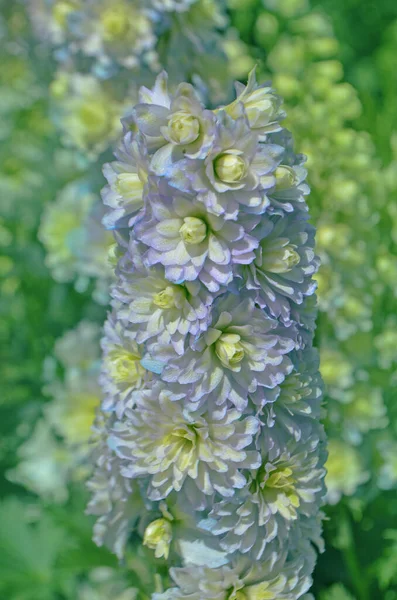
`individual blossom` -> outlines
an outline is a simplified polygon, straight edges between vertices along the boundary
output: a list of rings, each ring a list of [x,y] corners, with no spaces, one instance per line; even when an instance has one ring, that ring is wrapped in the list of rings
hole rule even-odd
[[[138,488],[135,482],[127,479],[120,474],[124,463],[110,448],[107,443],[107,433],[111,423],[98,421],[96,425],[96,434],[97,438],[94,451],[95,459],[95,466],[92,476],[87,482],[87,486],[91,494],[91,498],[87,507],[87,513],[97,516],[97,520],[94,526],[94,541],[99,546],[105,545],[110,549],[121,559],[124,554],[125,545],[130,534],[144,509],[144,504]]]
[[[244,559],[236,560],[233,564],[214,569],[203,567],[195,567],[175,568],[171,569],[171,575],[177,587],[171,588],[163,593],[157,593],[153,594],[153,600],[244,600],[248,599],[257,600],[294,600],[301,597],[309,588],[311,584],[310,574],[313,567],[313,560],[304,556],[296,557],[286,560],[282,557],[278,559],[273,555],[266,561],[253,564]]]
[[[238,118],[240,111],[240,105],[243,104],[251,130],[260,135],[260,139],[266,139],[267,135],[281,130],[280,121],[286,117],[285,112],[281,109],[282,99],[276,95],[270,86],[258,84],[256,78],[256,67],[250,71],[247,84],[245,86],[239,82],[236,82],[235,86],[237,98],[230,104],[223,108],[231,117]]]
[[[365,435],[372,430],[386,428],[389,422],[386,406],[384,402],[383,394],[381,389],[370,385],[366,382],[358,382],[350,389],[346,391],[343,400],[343,404],[340,408],[340,413],[346,438],[354,444],[360,443]]]
[[[106,75],[114,70],[115,66],[122,66],[129,69],[136,68],[143,63],[157,65],[156,56],[153,49],[157,40],[154,30],[154,19],[144,2],[132,0],[85,0],[81,9],[68,16],[68,36],[67,53],[72,54],[78,52],[96,60],[95,73]]]
[[[151,156],[150,167],[155,174],[161,176],[167,175],[171,172],[173,165],[184,158],[201,159],[206,157],[214,141],[215,135],[215,117],[213,112],[205,109],[193,86],[185,83],[179,85],[174,94],[170,95],[167,88],[167,75],[164,71],[158,76],[153,90],[143,89],[140,93],[140,98],[143,102],[136,105],[133,112],[134,123],[144,137],[148,149]]]
[[[343,496],[352,496],[360,485],[367,481],[369,477],[369,473],[365,471],[363,463],[358,450],[353,446],[337,438],[331,438],[328,443],[328,451],[329,455],[326,464],[327,474],[326,478],[327,494],[325,499],[327,503],[333,505],[338,503]]]
[[[123,105],[112,95],[112,89],[91,75],[85,75],[77,73],[60,72],[51,85],[51,91],[54,102],[54,120],[60,131],[65,145],[75,148],[84,154],[85,159],[93,160],[115,140],[121,132],[120,117],[123,111]]]
[[[261,420],[266,428],[268,439],[273,445],[279,440],[287,440],[291,435],[298,442],[306,439],[311,429],[312,419],[320,418],[323,386],[319,371],[319,360],[318,353],[315,349],[311,348],[293,355],[294,369],[278,387],[276,397],[270,402],[266,402],[259,414]]]
[[[296,324],[298,331],[298,344],[303,348],[307,346],[311,346],[315,330],[316,330],[316,322],[318,310],[317,299],[317,294],[313,294],[310,296],[305,297],[302,303],[298,305],[291,301],[291,317]]]
[[[119,414],[123,412],[126,402],[134,390],[142,388],[149,379],[151,374],[141,364],[143,349],[132,339],[114,314],[110,314],[104,326],[104,336],[101,343],[103,355],[102,371],[100,381],[104,394],[102,408],[107,411],[115,410]]]
[[[242,220],[238,223],[227,221],[208,212],[202,203],[180,194],[173,194],[168,187],[164,192],[149,196],[144,218],[137,222],[134,232],[138,240],[147,246],[146,263],[149,266],[161,264],[165,267],[165,276],[170,282],[179,284],[188,281],[200,280],[212,293],[217,292],[232,281],[234,264],[249,264],[254,258],[254,251],[258,246],[258,241],[250,232],[257,223],[255,219]]]
[[[250,553],[255,560],[259,560],[263,555],[269,543],[276,539],[282,548],[287,548],[290,530],[301,517],[312,517],[316,515],[324,493],[324,486],[323,482],[324,472],[323,466],[325,457],[318,434],[308,441],[298,443],[293,440],[286,442],[285,447],[272,452],[273,457],[263,452],[263,461],[259,469],[251,472],[245,487],[231,498],[215,503],[208,520],[202,522],[202,526],[220,538],[220,546],[229,553]]]
[[[304,298],[314,293],[316,285],[312,278],[319,265],[319,261],[314,252],[314,229],[307,221],[307,217],[305,213],[292,216],[276,216],[263,223],[264,232],[258,248],[255,252],[256,256],[254,261],[248,265],[240,267],[241,286],[253,293],[256,303],[273,317],[280,318],[287,324],[291,324],[291,301],[298,305],[302,304]]]
[[[250,213],[262,214],[270,203],[266,192],[275,185],[274,172],[281,159],[282,147],[275,144],[259,144],[258,136],[250,130],[242,106],[240,116],[235,120],[222,111],[217,114],[217,135],[210,151],[204,161],[186,159],[179,165],[175,165],[170,176],[170,184],[187,193],[193,193],[206,206],[208,211],[216,215],[221,215],[228,220],[235,220],[240,210]]]
[[[309,188],[306,182],[306,178],[307,172],[299,162],[296,165],[280,164],[277,168],[274,174],[275,180],[275,184],[268,194],[269,204],[269,213],[283,216],[286,213],[292,213],[296,211],[300,211],[307,212],[308,208],[304,198],[309,192]],[[278,143],[283,143],[283,140],[278,140]]]
[[[133,267],[130,262],[126,268],[120,269],[118,280],[112,291],[112,295],[117,304],[117,317],[128,330],[128,336],[135,339],[139,345],[146,342],[150,351],[151,344],[170,344],[179,355],[183,354],[186,340],[188,335],[195,336],[206,330],[208,326],[210,318],[209,312],[212,299],[206,288],[197,281],[187,282],[183,284],[174,284],[165,278],[163,267],[153,267],[148,269],[142,264]],[[138,259],[136,252],[133,259],[136,265]]]
[[[270,318],[256,307],[252,299],[240,300],[238,296],[232,294],[218,298],[214,306],[212,323],[208,330],[195,340],[182,356],[173,358],[166,348],[160,347],[155,353],[157,359],[166,363],[161,375],[164,381],[175,383],[192,385],[192,389],[189,393],[189,403],[201,405],[211,393],[211,401],[221,407],[228,399],[240,410],[246,408],[249,394],[266,395],[266,390],[271,390],[281,383],[293,368],[288,355],[295,347],[294,331],[282,327],[277,321]]]
[[[111,269],[107,262],[107,256],[113,240],[110,234],[104,231],[101,222],[103,215],[103,209],[96,194],[92,191],[90,186],[84,179],[69,184],[60,191],[55,201],[48,204],[43,214],[39,232],[39,236],[47,251],[46,262],[55,279],[62,282],[75,280],[75,285],[79,291],[84,291],[93,277],[97,280],[97,292],[93,296],[102,303],[101,284],[105,287],[110,283],[112,275]]]
[[[117,161],[105,164],[102,170],[109,184],[103,188],[102,193],[103,202],[107,208],[107,213],[103,220],[106,229],[115,229],[132,226],[141,213],[144,205],[144,192],[148,176],[148,167],[145,150],[139,138],[129,132],[124,136],[121,146],[116,150],[115,154]]]
[[[226,497],[233,496],[234,490],[245,486],[246,479],[240,470],[254,468],[259,465],[259,454],[253,449],[246,449],[252,445],[253,437],[258,430],[258,420],[253,417],[242,418],[238,410],[225,408],[220,411],[200,411],[192,414],[184,408],[183,397],[176,401],[170,398],[171,394],[163,384],[157,384],[150,389],[144,390],[137,395],[135,409],[127,410],[123,421],[115,424],[111,441],[111,445],[126,465],[122,470],[123,475],[130,478],[150,477],[147,494],[150,500],[160,500],[165,498],[173,491],[183,491],[190,503],[198,509],[203,509],[206,504],[205,496],[212,497],[216,492]]]

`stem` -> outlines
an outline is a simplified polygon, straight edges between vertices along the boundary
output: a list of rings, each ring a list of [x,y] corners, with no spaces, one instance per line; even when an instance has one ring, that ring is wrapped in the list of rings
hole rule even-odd
[[[344,531],[346,535],[346,542],[341,548],[349,572],[350,578],[358,600],[370,600],[367,577],[359,562],[356,551],[350,516],[346,508],[343,520]]]

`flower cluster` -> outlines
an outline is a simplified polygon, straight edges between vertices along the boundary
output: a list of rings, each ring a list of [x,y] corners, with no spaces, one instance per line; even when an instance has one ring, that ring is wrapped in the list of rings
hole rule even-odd
[[[208,86],[218,93],[222,93],[222,84],[227,84],[227,59],[219,31],[227,25],[223,2],[212,0],[27,0],[33,25],[37,35],[53,47],[55,57],[65,71],[89,72],[96,78],[103,80],[112,79],[127,71],[142,79],[142,75],[157,72],[164,66],[187,77],[195,74],[202,78]],[[226,79],[217,69],[221,64],[226,70]],[[177,45],[179,51],[176,55],[173,50]],[[178,65],[174,62],[178,55]]]
[[[94,293],[94,298],[101,303],[106,303],[108,299],[108,288],[113,274],[107,258],[113,241],[111,234],[102,230],[101,222],[104,212],[98,200],[97,195],[92,192],[88,181],[81,180],[70,183],[60,191],[55,201],[47,205],[42,216],[39,237],[47,250],[46,263],[56,281],[74,281],[77,291],[84,291],[87,287],[90,280],[95,279],[96,289]]]
[[[103,223],[115,231],[118,261],[112,292],[112,310],[105,325],[101,382],[104,395],[95,473],[88,486],[95,491],[88,510],[99,515],[95,537],[99,543],[107,543],[120,555],[131,529],[143,537],[143,543],[178,567],[170,572],[177,586],[154,598],[301,598],[309,588],[315,559],[314,544],[321,548],[321,519],[319,511],[324,493],[325,437],[319,420],[322,394],[317,355],[312,346],[315,313],[313,276],[319,264],[313,250],[314,230],[308,222],[304,160],[293,152],[290,134],[282,128],[281,100],[270,87],[259,85],[253,70],[246,86],[236,85],[237,97],[231,104],[212,110],[206,109],[194,87],[183,82],[170,94],[165,71],[159,75],[153,88],[141,88],[140,100],[125,123],[125,133],[115,161],[103,168],[108,184],[102,194],[107,210]],[[101,506],[106,493],[106,513]]]
[[[89,441],[96,411],[100,404],[101,390],[98,384],[100,349],[100,327],[95,323],[88,321],[82,321],[73,329],[67,332],[57,340],[53,351],[54,357],[48,359],[45,366],[47,383],[43,391],[50,399],[43,407],[41,416],[37,421],[29,437],[18,449],[18,462],[16,467],[7,473],[9,479],[24,486],[42,497],[47,501],[65,502],[68,496],[68,484],[73,481],[80,481],[87,476],[87,460],[89,453]],[[61,368],[63,372],[61,377],[58,372]]]

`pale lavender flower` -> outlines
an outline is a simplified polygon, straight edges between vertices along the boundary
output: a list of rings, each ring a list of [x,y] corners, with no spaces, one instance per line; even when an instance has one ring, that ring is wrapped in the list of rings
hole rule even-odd
[[[110,314],[104,326],[104,336],[101,343],[103,354],[102,370],[100,381],[104,392],[103,409],[107,411],[115,411],[119,414],[123,411],[126,401],[133,391],[142,387],[150,380],[151,374],[141,364],[143,349],[135,340],[128,336],[128,332],[118,320],[115,314]]]
[[[138,344],[147,343],[148,350],[153,343],[170,344],[178,354],[183,354],[188,335],[196,336],[207,329],[210,318],[210,306],[213,299],[206,288],[196,280],[177,285],[172,283],[165,278],[163,266],[146,268],[142,263],[137,267],[138,259],[135,245],[134,252],[134,266],[131,262],[127,263],[128,254],[123,262],[124,268],[119,268],[119,277],[117,283],[113,288],[112,295],[116,302],[117,308],[117,317],[126,329],[129,337],[136,340]]]
[[[156,359],[165,363],[161,376],[167,382],[192,385],[192,389],[189,393],[189,402],[194,403],[212,402],[221,407],[228,399],[241,411],[247,406],[249,394],[265,395],[267,390],[271,390],[280,384],[293,367],[288,355],[296,346],[293,328],[287,329],[255,307],[253,300],[248,298],[241,300],[232,294],[220,297],[214,304],[212,324],[205,333],[191,343],[191,347],[180,357],[174,356],[165,348],[160,346],[155,352]]]
[[[229,565],[213,569],[202,567],[195,567],[175,568],[171,569],[171,576],[177,586],[162,593],[153,594],[153,600],[242,600],[246,599],[287,600],[295,600],[301,597],[310,587],[312,581],[310,574],[314,567],[313,552],[298,556],[292,556],[287,560],[284,555],[280,556],[274,554],[265,561],[253,563],[244,558],[240,558]]]
[[[147,266],[162,264],[165,268],[165,276],[170,282],[179,284],[185,281],[199,280],[212,292],[218,292],[222,286],[228,285],[233,280],[233,266],[239,264],[249,264],[254,258],[254,250],[258,247],[259,241],[250,233],[257,223],[259,217],[248,216],[237,223],[228,221],[207,212],[204,205],[190,197],[179,194],[171,195],[170,188],[164,188],[157,195],[152,194],[148,197],[145,215],[143,219],[137,222],[134,233],[139,240],[149,248],[145,258]]]
[[[233,498],[224,500],[215,504],[207,520],[202,522],[203,527],[222,539],[219,544],[227,552],[251,553],[255,560],[260,560],[269,543],[276,539],[284,549],[288,547],[289,530],[301,516],[312,517],[316,515],[325,492],[323,483],[325,454],[319,437],[320,433],[307,441],[298,443],[292,439],[286,442],[283,448],[274,453],[272,458],[262,450],[263,463],[258,470],[251,472],[245,488],[235,494]]]
[[[291,322],[291,301],[298,305],[302,304],[304,298],[313,294],[316,288],[316,284],[312,277],[318,269],[319,261],[314,252],[314,229],[307,221],[307,216],[304,212],[292,215],[274,216],[267,220],[262,221],[263,235],[256,253],[255,260],[249,265],[240,268],[241,287],[251,291],[257,304],[272,316],[280,319],[288,326]]]
[[[108,207],[108,211],[102,222],[108,230],[126,227],[132,227],[136,220],[143,211],[144,201],[144,192],[148,176],[148,162],[144,145],[138,136],[134,136],[132,132],[128,132],[124,137],[120,147],[115,153],[117,161],[105,164],[102,170],[109,184],[102,189],[102,202]]]
[[[121,473],[123,462],[107,445],[107,430],[110,426],[109,422],[96,425],[98,438],[95,450],[95,469],[87,484],[92,496],[87,507],[87,513],[97,516],[97,520],[94,526],[94,541],[99,546],[105,545],[110,549],[121,559],[124,554],[124,549],[131,531],[144,511],[145,507],[136,482],[124,478]]]
[[[135,106],[133,113],[133,119],[136,126],[144,137],[148,149],[151,156],[150,165],[153,172],[159,176],[168,176],[171,171],[173,165],[184,158],[199,159],[205,158],[213,144],[216,132],[215,123],[215,116],[213,112],[205,109],[193,86],[185,83],[179,85],[174,94],[170,95],[167,89],[167,76],[165,71],[158,76],[154,88],[140,94],[141,98],[146,101]]]
[[[259,454],[253,449],[246,449],[252,445],[253,437],[258,432],[258,420],[254,417],[242,417],[240,412],[225,405],[222,410],[214,411],[209,410],[192,413],[185,409],[183,396],[177,401],[171,399],[169,390],[162,384],[157,384],[151,388],[136,394],[135,409],[126,410],[124,421],[114,424],[111,446],[127,464],[121,471],[124,476],[134,478],[151,476],[147,496],[152,500],[160,500],[166,498],[174,490],[178,492],[183,490],[191,504],[202,510],[206,504],[205,497],[212,497],[216,492],[225,497],[231,497],[236,489],[244,487],[246,480],[240,469],[250,469],[258,467],[260,463]]]
[[[279,132],[282,128],[279,122],[286,117],[285,112],[281,109],[282,99],[274,93],[274,91],[269,85],[259,85],[256,80],[255,67],[249,74],[248,81],[246,86],[240,82],[236,82],[235,86],[237,98],[230,104],[223,108],[230,116],[236,119],[240,115],[242,105],[247,116],[248,122],[251,129],[260,136],[261,141],[265,141],[268,135],[272,133]]]
[[[203,202],[208,211],[216,215],[221,215],[228,220],[236,220],[240,210],[251,213],[262,214],[270,203],[266,193],[275,183],[274,173],[282,155],[283,147],[273,144],[259,144],[258,135],[251,131],[241,105],[240,115],[235,121],[224,111],[217,112],[216,132],[217,134],[212,147],[203,161],[186,159],[173,167],[168,175],[171,184],[183,192],[194,193],[199,201]]]

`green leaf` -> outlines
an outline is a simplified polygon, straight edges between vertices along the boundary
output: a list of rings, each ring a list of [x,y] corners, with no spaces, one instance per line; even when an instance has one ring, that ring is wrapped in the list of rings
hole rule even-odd
[[[385,548],[382,557],[374,564],[374,573],[377,578],[380,587],[384,590],[388,589],[392,585],[397,583],[397,530],[387,530],[384,535],[384,538],[392,541],[391,545]]]
[[[30,506],[11,496],[0,504],[0,590],[8,593],[12,590],[16,598],[26,600],[46,600],[60,586],[59,575],[56,571],[56,564],[61,548],[67,546],[68,541],[63,530],[54,524],[51,518],[45,515],[41,516],[39,520],[33,523],[28,521],[29,507]]]
[[[341,584],[335,584],[322,593],[319,600],[355,600],[355,597],[351,595],[351,593]]]

